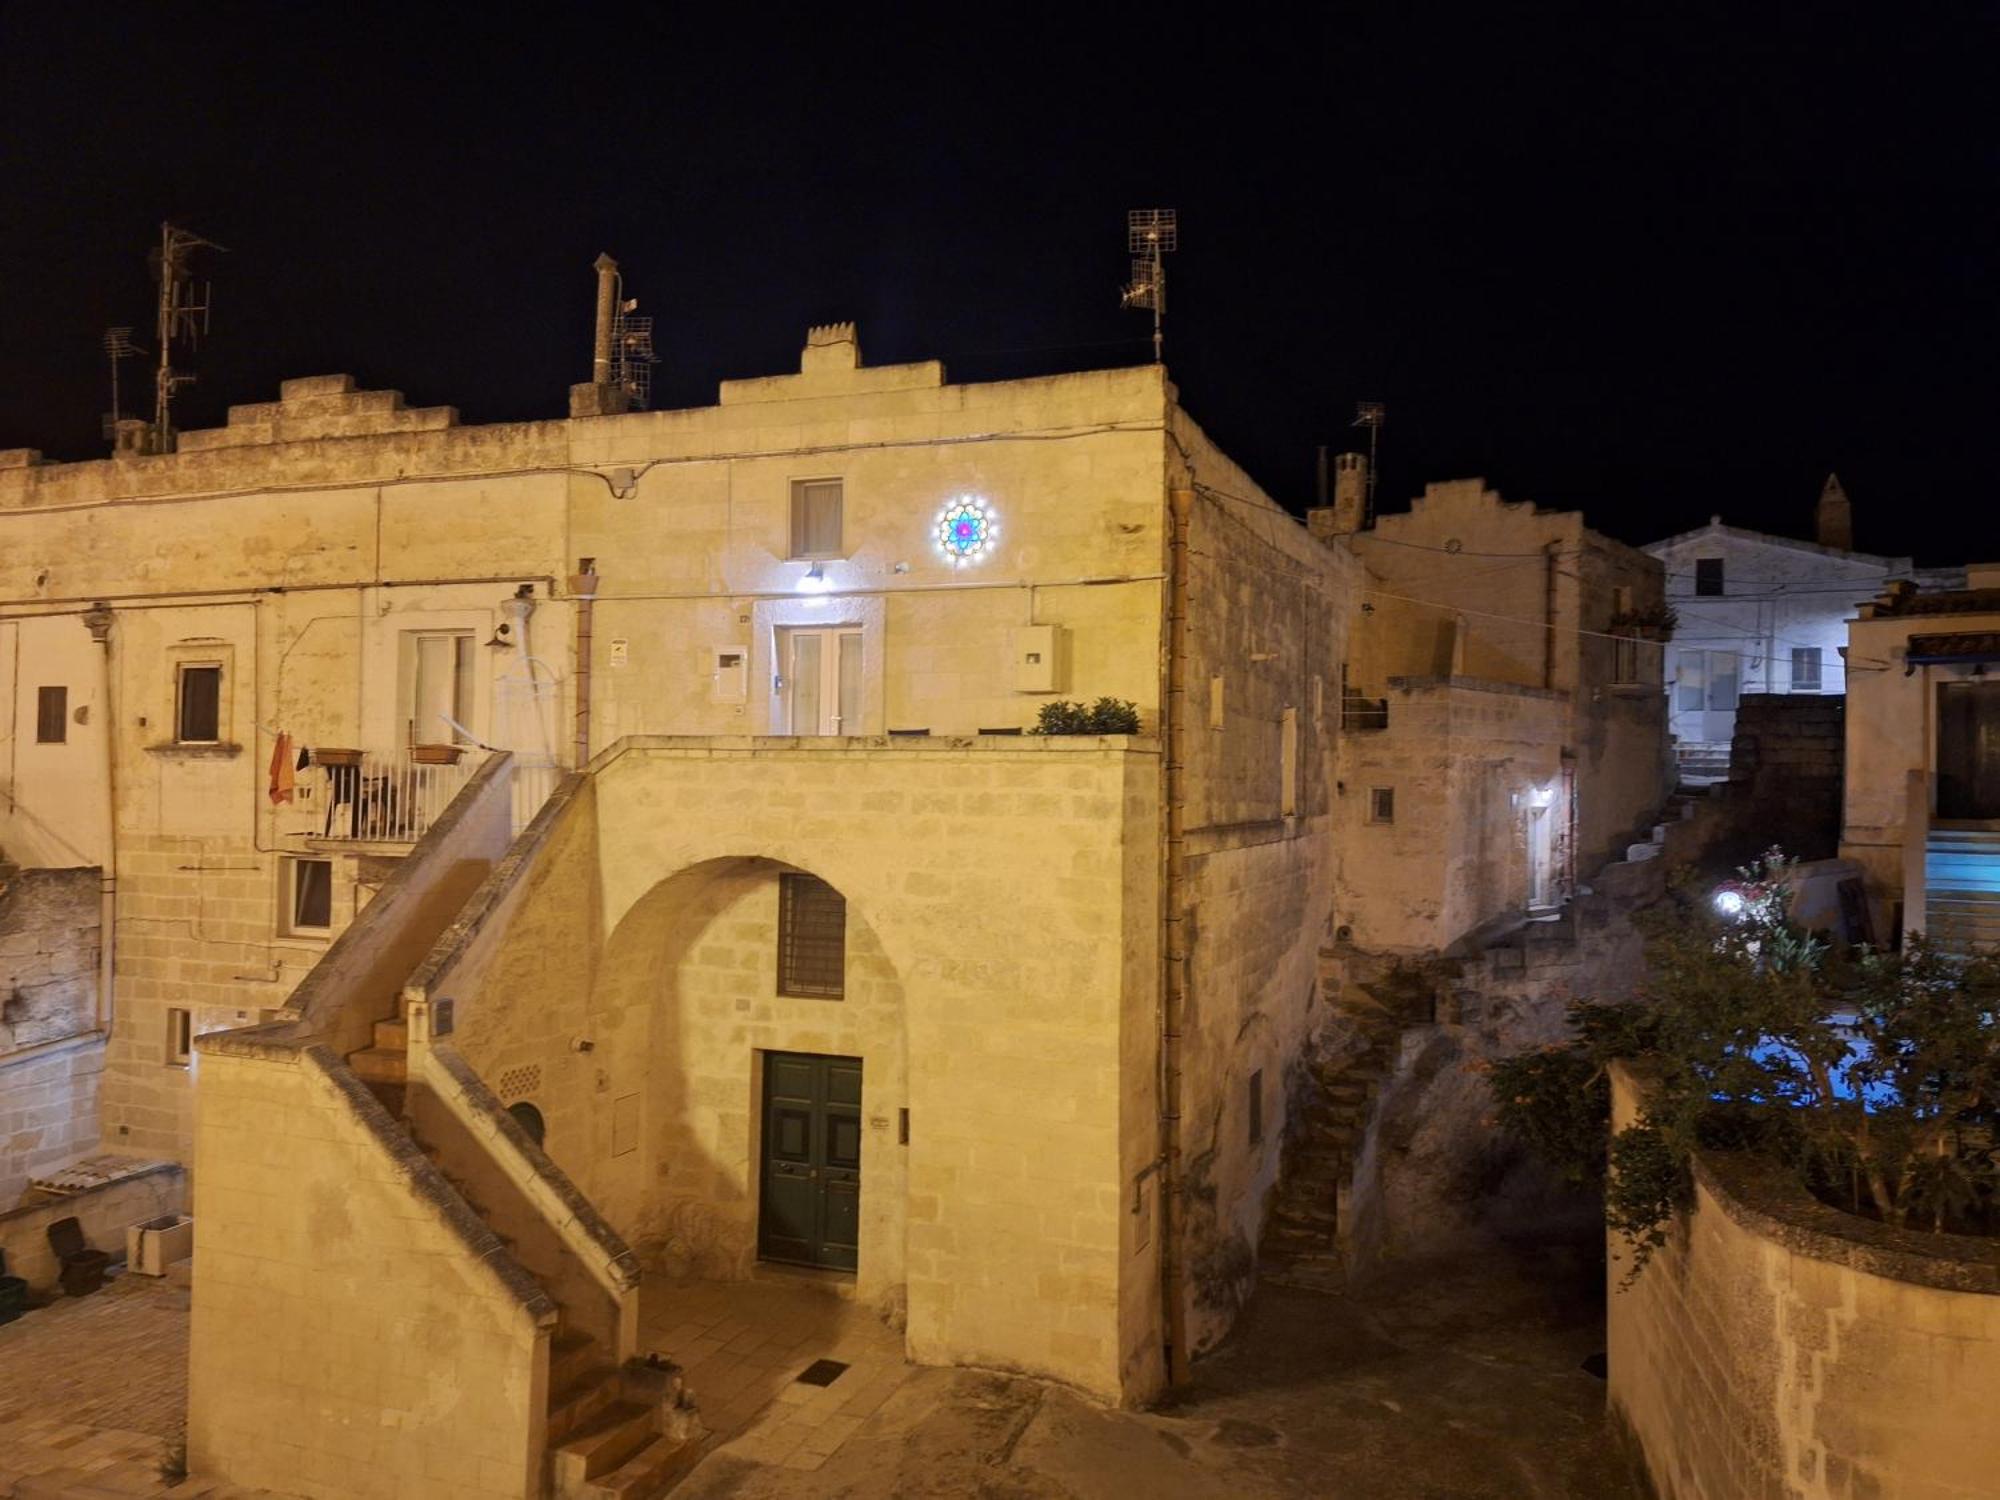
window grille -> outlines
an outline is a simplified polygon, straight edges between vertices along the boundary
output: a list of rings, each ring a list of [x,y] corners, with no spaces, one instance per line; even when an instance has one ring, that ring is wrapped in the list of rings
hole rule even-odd
[[[842,480],[795,481],[792,486],[790,557],[805,559],[841,556],[843,488]]]
[[[786,996],[812,998],[842,998],[844,991],[845,902],[840,893],[814,876],[787,873],[780,877],[778,993]]]
[[[38,689],[36,743],[57,744],[66,742],[67,706],[67,686],[43,686]]]

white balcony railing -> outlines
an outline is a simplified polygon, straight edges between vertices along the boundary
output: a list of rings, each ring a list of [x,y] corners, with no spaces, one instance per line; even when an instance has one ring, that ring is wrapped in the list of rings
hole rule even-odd
[[[330,763],[315,756],[315,769],[322,779],[325,813],[318,837],[334,841],[412,843],[421,837],[476,771],[484,756],[478,751],[464,752],[455,763],[419,760],[407,751],[390,754],[364,752],[352,759],[339,758],[342,752],[328,751]]]

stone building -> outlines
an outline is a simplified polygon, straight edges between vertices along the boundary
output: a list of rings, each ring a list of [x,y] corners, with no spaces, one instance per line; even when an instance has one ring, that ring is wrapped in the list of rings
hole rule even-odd
[[[1311,520],[1323,537],[1343,536],[1368,570],[1357,626],[1344,670],[1340,813],[1343,845],[1369,873],[1344,902],[1341,920],[1354,947],[1376,952],[1440,952],[1487,924],[1559,907],[1574,886],[1652,824],[1666,792],[1660,746],[1661,569],[1655,561],[1586,527],[1580,514],[1506,501],[1475,479],[1430,484],[1406,513],[1380,516],[1370,529],[1351,531],[1360,507],[1344,493]],[[1343,493],[1361,485],[1365,459],[1346,454],[1336,476]]]
[[[588,396],[569,420],[472,427],[333,376],[299,381],[162,456],[0,464],[0,568],[17,627],[52,643],[14,693],[64,685],[94,721],[64,766],[88,795],[19,773],[7,845],[42,824],[107,870],[115,961],[100,1113],[105,1144],[194,1161],[197,1227],[191,1452],[206,1472],[318,1493],[527,1494],[565,1472],[584,1374],[605,1366],[657,1446],[673,1435],[672,1392],[628,1388],[639,1268],[736,1278],[767,1262],[820,1268],[905,1323],[912,1358],[1008,1366],[1140,1402],[1225,1331],[1246,1290],[1339,885],[1333,764],[1355,560],[1314,542],[1200,433],[1157,367],[953,386],[936,363],[868,367],[847,324],[812,331],[796,374],[724,383],[716,406],[649,414]],[[1137,705],[1137,733],[1030,736],[1043,703],[1106,697]],[[456,1346],[457,1388],[441,1402],[421,1350]]]
[[[1669,727],[1681,771],[1696,785],[1728,777],[1738,698],[1749,693],[1835,695],[1847,692],[1846,628],[1860,603],[1894,580],[1912,580],[1932,589],[1963,586],[1963,570],[1920,570],[1909,557],[1885,557],[1853,550],[1853,505],[1836,475],[1829,474],[1816,508],[1813,542],[1730,527],[1714,516],[1707,526],[1648,544],[1644,550],[1662,561],[1667,577],[1667,599],[1677,618],[1667,675]]]
[[[1989,674],[2000,658],[2000,565],[1968,566],[1965,588],[1921,590],[1906,581],[1893,583],[1849,623],[1846,656],[1848,692],[1841,855],[1864,867],[1876,933],[1922,932],[1946,947],[2000,944],[2000,682]]]

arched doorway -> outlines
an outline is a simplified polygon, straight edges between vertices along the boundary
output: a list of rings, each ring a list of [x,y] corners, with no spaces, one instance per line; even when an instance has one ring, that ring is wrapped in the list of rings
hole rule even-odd
[[[854,1274],[857,1296],[880,1297],[904,1282],[906,1050],[903,984],[870,923],[846,893],[792,864],[747,855],[702,861],[657,883],[628,910],[607,941],[594,995],[599,1062],[607,1071],[605,1090],[636,1119],[629,1152],[615,1157],[598,1199],[646,1260],[670,1272],[728,1279],[747,1277],[760,1260]]]

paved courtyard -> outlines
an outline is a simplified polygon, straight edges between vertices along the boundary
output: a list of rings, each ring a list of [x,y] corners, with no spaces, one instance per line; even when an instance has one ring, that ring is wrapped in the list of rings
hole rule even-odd
[[[676,1494],[689,1500],[959,1500],[1467,1500],[1637,1500],[1643,1493],[1603,1417],[1603,1383],[1583,1366],[1601,1347],[1601,1290],[1588,1248],[1538,1244],[1404,1273],[1350,1298],[1265,1286],[1228,1344],[1198,1364],[1191,1386],[1159,1412],[1115,1412],[1050,1383],[979,1370],[919,1370],[901,1361],[901,1339],[866,1307],[796,1280],[650,1286],[641,1313],[646,1343],[680,1358],[711,1434],[707,1454]],[[250,1500],[252,1493],[161,1472],[183,1435],[188,1294],[183,1285],[126,1275],[92,1298],[60,1302],[0,1329],[0,1500],[103,1500],[138,1496]],[[821,1359],[843,1365],[821,1386],[797,1378]]]

